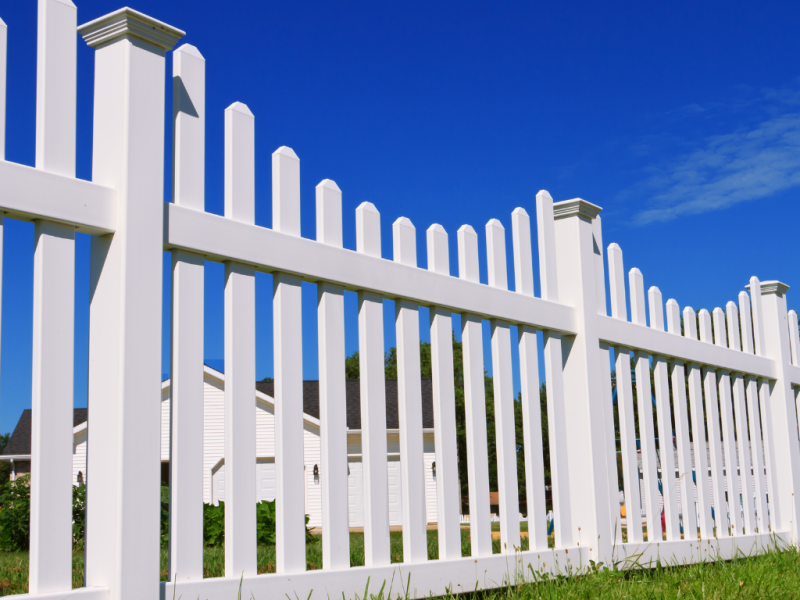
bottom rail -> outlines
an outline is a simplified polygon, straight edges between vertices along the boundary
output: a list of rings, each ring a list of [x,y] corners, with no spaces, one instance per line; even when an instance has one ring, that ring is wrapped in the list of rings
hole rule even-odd
[[[437,560],[411,564],[400,563],[382,567],[357,567],[335,571],[322,570],[291,574],[268,574],[239,578],[218,578],[161,584],[161,599],[184,598],[207,600],[233,600],[237,598],[261,600],[275,598],[343,598],[351,600],[362,596],[369,584],[367,596],[377,595],[383,586],[384,598],[419,598],[444,595],[450,591],[458,593],[502,587],[517,582],[535,580],[531,569],[538,574],[574,572],[588,567],[589,548],[574,547],[560,550],[528,551],[477,558],[466,557],[447,561]]]
[[[8,599],[33,600],[108,600],[109,596],[109,591],[107,588],[93,587],[75,589],[63,592],[56,592],[36,594],[23,594],[6,596]]]
[[[662,541],[635,543],[626,543],[616,547],[613,560],[622,568],[650,568],[659,563],[663,566],[677,566],[702,562],[713,562],[723,560],[730,560],[736,557],[746,557],[758,555],[774,549],[783,550],[791,545],[791,537],[788,533],[777,533],[752,534],[733,537],[709,539],[696,541],[688,540]]]

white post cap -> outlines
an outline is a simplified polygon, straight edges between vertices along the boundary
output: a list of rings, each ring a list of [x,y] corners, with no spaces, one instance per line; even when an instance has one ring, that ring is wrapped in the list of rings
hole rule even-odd
[[[185,32],[152,18],[137,11],[126,7],[118,10],[78,27],[78,32],[90,47],[98,48],[120,40],[134,38],[148,43],[164,51],[170,51],[180,39],[185,36]]]
[[[769,281],[764,281],[760,283],[761,293],[763,295],[776,294],[783,295],[789,290],[789,286],[777,280],[773,280]],[[744,287],[750,291],[752,286],[749,284]]]

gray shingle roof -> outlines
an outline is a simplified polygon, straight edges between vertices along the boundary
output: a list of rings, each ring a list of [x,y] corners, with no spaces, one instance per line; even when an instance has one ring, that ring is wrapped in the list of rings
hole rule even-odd
[[[346,399],[347,427],[354,430],[361,429],[360,390],[360,380],[346,380]],[[387,429],[399,429],[398,400],[398,385],[397,380],[385,380]],[[303,407],[304,413],[319,419],[319,381],[303,381]],[[423,428],[434,428],[432,385],[431,379],[421,379]],[[274,398],[274,383],[270,381],[263,381],[256,384],[257,390],[269,396]]]
[[[32,413],[31,409],[25,409],[22,414],[18,423],[4,451],[4,455],[29,455],[31,452],[31,435],[32,423],[31,419]],[[87,421],[88,413],[88,408],[76,408],[73,412],[73,427],[78,425]]]

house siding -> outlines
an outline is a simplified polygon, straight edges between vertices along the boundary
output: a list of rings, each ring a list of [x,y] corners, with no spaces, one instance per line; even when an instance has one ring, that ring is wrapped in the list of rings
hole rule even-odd
[[[224,382],[206,372],[204,378],[204,416],[203,503],[212,503],[212,471],[224,457]],[[304,420],[304,431],[305,511],[309,516],[309,527],[321,527],[321,485],[313,474],[314,465],[321,465],[320,427],[315,422]],[[262,460],[275,458],[274,428],[275,424],[273,405],[256,398],[255,406],[256,448],[256,458]],[[424,437],[424,452],[427,516],[428,522],[435,522],[437,513],[436,496],[436,483],[432,475],[431,465],[435,459],[433,432],[425,432]],[[170,406],[169,387],[162,388],[161,420],[161,462],[169,462],[170,424]],[[75,434],[73,449],[73,483],[77,483],[77,475],[80,470],[86,475],[86,450],[87,430]],[[347,451],[349,456],[361,456],[360,431],[347,434]],[[399,455],[399,434],[395,431],[390,431],[387,436],[387,450],[390,455]]]

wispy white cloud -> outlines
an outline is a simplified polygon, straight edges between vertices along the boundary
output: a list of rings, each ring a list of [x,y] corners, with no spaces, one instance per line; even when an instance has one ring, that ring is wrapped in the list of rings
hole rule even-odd
[[[648,198],[643,209],[634,215],[633,222],[640,225],[727,208],[742,202],[766,198],[778,192],[800,185],[800,116],[797,92],[782,90],[767,90],[756,100],[726,107],[734,112],[742,111],[745,107],[761,115],[761,119],[754,124],[725,134],[709,136],[693,149],[684,152],[674,159],[661,161],[646,168],[646,179],[622,194],[622,198]],[[686,109],[685,114],[698,114],[706,111],[719,112],[720,106],[707,108],[694,105]]]

